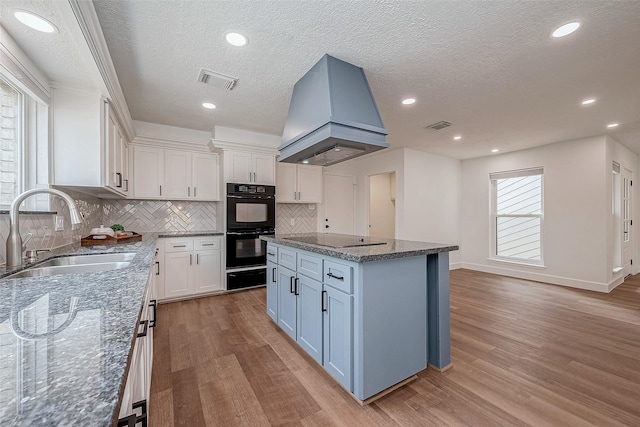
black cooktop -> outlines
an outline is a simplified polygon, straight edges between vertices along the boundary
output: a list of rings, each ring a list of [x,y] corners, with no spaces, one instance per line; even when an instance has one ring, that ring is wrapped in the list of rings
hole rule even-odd
[[[332,234],[320,234],[286,237],[285,240],[290,240],[303,243],[306,243],[335,248],[343,248],[378,245],[385,245],[387,242],[373,240],[369,237],[365,236],[356,236],[340,234]]]

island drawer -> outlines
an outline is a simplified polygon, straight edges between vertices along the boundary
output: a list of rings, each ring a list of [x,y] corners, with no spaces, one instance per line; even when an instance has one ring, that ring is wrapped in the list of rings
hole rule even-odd
[[[267,256],[267,261],[272,261],[270,262],[278,263],[278,247],[275,246],[269,243],[267,245],[267,253],[266,258]]]
[[[278,265],[283,266],[292,270],[296,272],[297,263],[296,250],[291,250],[283,247],[279,247],[277,253]]]
[[[165,244],[165,253],[178,252],[187,252],[193,250],[193,238],[169,238],[171,239],[166,239]]]
[[[195,240],[195,250],[217,250],[221,249],[221,239],[218,237],[209,237],[207,238],[200,238]]]
[[[353,269],[351,266],[324,259],[324,269],[323,282],[337,289],[350,294],[353,292]]]
[[[307,254],[299,253],[298,256],[297,272],[301,274],[317,281],[321,283],[323,276],[323,259],[320,257],[314,256]]]

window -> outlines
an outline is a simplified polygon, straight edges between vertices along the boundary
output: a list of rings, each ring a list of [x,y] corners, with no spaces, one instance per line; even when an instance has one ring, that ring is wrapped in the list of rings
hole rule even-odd
[[[492,258],[539,265],[543,264],[542,237],[543,207],[543,168],[521,170],[495,173],[490,174],[490,179],[492,191]]]
[[[23,123],[23,98],[22,93],[15,88],[6,81],[0,77],[0,205],[8,206],[23,189],[23,173],[25,169],[22,160],[23,139],[22,135]]]

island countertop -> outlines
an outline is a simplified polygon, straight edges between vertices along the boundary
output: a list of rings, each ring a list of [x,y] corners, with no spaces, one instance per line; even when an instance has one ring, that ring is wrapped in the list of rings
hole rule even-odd
[[[63,425],[110,426],[117,420],[119,401],[126,382],[126,375],[159,233],[145,233],[142,240],[134,243],[109,246],[80,247],[76,245],[67,249],[69,255],[93,253],[136,252],[135,256],[126,268],[100,272],[14,279],[4,277],[0,282],[0,380],[3,384],[0,396],[0,426]],[[12,272],[5,270],[3,276]]]
[[[314,237],[322,233],[299,233],[297,234],[277,234],[274,236],[260,236],[260,239],[268,242],[316,253],[348,261],[359,262],[371,262],[399,258],[440,253],[454,251],[459,249],[458,245],[380,238],[372,238],[372,240],[386,243],[381,245],[349,247],[345,248],[337,248],[292,240],[290,238],[309,237]],[[334,236],[345,236],[347,235],[330,234]]]

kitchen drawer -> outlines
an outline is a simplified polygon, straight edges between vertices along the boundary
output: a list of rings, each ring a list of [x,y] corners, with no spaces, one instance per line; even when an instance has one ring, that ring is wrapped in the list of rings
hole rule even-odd
[[[324,259],[324,270],[323,282],[333,287],[349,294],[353,293],[353,288],[352,284],[353,278],[353,268],[350,266]]]
[[[170,238],[165,241],[165,253],[180,252],[188,252],[193,250],[193,238]]]
[[[314,256],[307,254],[299,253],[297,261],[297,273],[304,275],[319,282],[322,282],[323,272],[323,259],[320,257]]]
[[[267,256],[267,261],[272,261],[270,262],[278,263],[278,247],[268,242],[267,247],[267,253],[266,258]]]
[[[195,239],[195,250],[217,250],[221,249],[221,237],[203,237]]]
[[[277,252],[278,264],[287,268],[291,270],[296,271],[297,266],[297,262],[296,251],[280,247]]]

